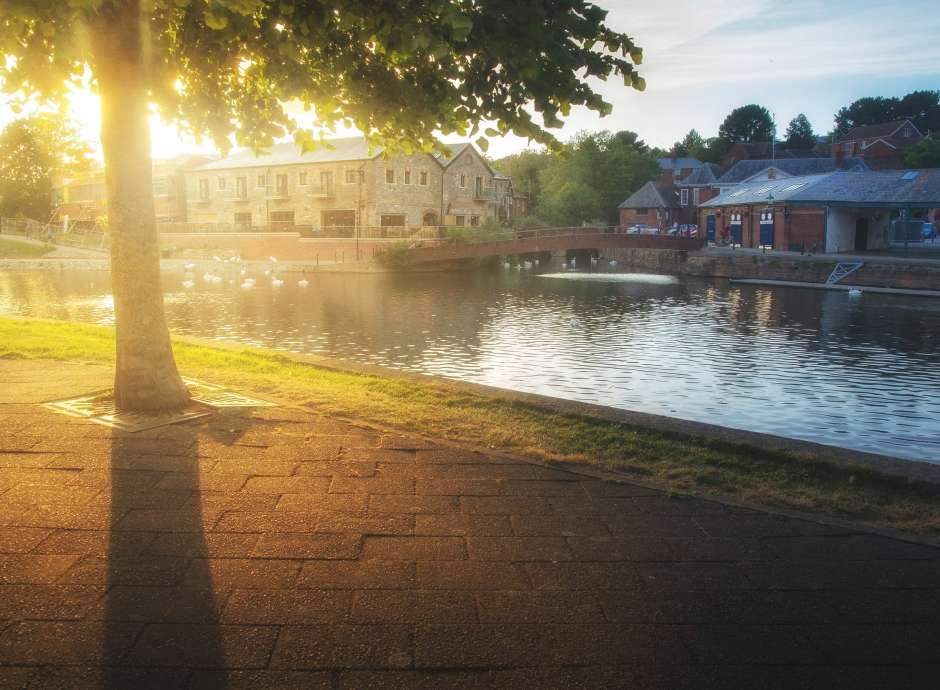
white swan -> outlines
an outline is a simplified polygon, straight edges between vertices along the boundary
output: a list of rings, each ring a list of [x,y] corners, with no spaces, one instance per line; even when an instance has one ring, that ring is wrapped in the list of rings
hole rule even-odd
[[[276,287],[274,288],[281,287],[284,283],[284,281],[275,277],[272,277],[271,283],[272,287]]]
[[[251,289],[255,286],[255,282],[254,280],[249,278],[244,280],[241,285],[242,290],[243,289]]]
[[[193,263],[188,263],[184,265],[184,267],[185,271],[190,272],[192,272],[195,268],[195,264]]]
[[[309,281],[305,279],[300,279],[302,280],[298,281],[297,286],[301,288],[305,288],[309,287]]]
[[[863,292],[862,290],[856,288],[852,288],[847,291],[849,292],[848,293],[849,297],[856,298],[862,296]]]
[[[182,286],[187,289],[191,289],[195,286],[195,282],[192,280],[185,280],[182,282]]]
[[[510,262],[504,262],[504,269],[508,269],[507,270],[511,268],[511,266]]]
[[[213,275],[211,281],[212,285],[217,285],[222,284],[223,280],[222,276],[217,275]]]
[[[277,259],[275,257],[271,256],[269,256],[269,260],[273,263],[277,263]]]
[[[210,283],[213,279],[213,274],[206,272],[203,276],[203,281],[207,283]]]

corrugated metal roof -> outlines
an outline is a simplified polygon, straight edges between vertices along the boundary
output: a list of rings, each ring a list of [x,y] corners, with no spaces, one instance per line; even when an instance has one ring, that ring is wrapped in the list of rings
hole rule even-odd
[[[740,160],[718,179],[718,184],[740,183],[770,168],[774,168],[792,176],[801,176],[834,172],[837,168],[837,161],[833,158],[783,158],[772,160]],[[843,164],[846,169],[869,170],[860,158],[846,158]]]
[[[764,203],[772,196],[774,201],[785,201],[790,203],[841,206],[903,207],[908,205],[922,207],[940,207],[940,168],[915,171],[905,171],[854,172],[840,171],[827,174],[796,177],[773,181],[746,183],[703,204],[702,207],[712,207]]]

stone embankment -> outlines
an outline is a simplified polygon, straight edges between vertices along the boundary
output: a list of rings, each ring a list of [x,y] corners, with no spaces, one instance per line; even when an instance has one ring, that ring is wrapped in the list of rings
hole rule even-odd
[[[853,285],[926,290],[940,290],[940,260],[928,260],[915,258],[875,256],[847,257],[831,255],[800,255],[796,253],[764,254],[746,251],[706,250],[698,252],[640,249],[605,250],[603,258],[616,261],[629,270],[713,278],[755,279],[815,283],[825,283],[837,261],[862,260],[865,265],[844,281]]]

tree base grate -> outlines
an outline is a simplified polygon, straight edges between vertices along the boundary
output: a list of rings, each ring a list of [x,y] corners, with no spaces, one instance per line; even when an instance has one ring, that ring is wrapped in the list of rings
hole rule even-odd
[[[107,390],[69,399],[49,402],[42,405],[48,409],[70,416],[84,419],[113,428],[132,433],[189,421],[211,415],[214,409],[244,407],[275,407],[276,403],[245,396],[216,385],[184,378],[184,382],[191,394],[191,401],[184,409],[168,413],[147,414],[118,410],[115,405],[112,390]]]

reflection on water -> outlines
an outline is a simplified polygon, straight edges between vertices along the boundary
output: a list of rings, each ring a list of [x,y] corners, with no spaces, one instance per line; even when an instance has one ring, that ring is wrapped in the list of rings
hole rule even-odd
[[[168,317],[173,331],[296,352],[317,353],[502,387],[777,434],[904,457],[940,461],[940,301],[869,295],[852,301],[842,292],[768,288],[648,276],[532,275],[514,270],[491,274],[357,275],[308,274],[309,288],[297,287],[299,276],[284,275],[285,285],[272,288],[271,279],[256,271],[256,286],[244,289],[238,267],[226,266],[219,285],[195,276],[189,288],[184,273],[164,273]],[[113,321],[107,273],[62,271],[0,273],[0,312],[101,323]]]

